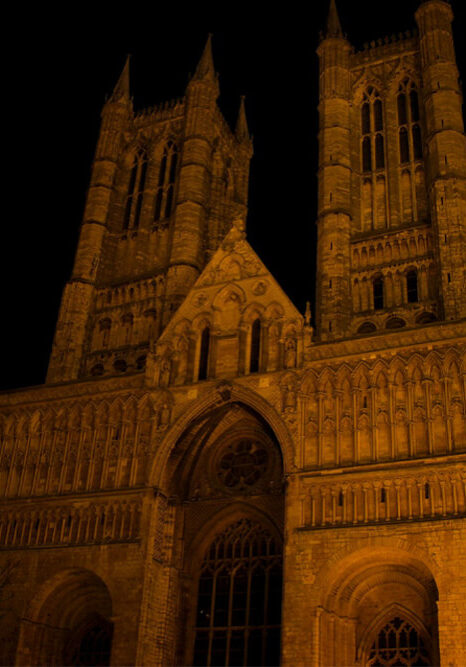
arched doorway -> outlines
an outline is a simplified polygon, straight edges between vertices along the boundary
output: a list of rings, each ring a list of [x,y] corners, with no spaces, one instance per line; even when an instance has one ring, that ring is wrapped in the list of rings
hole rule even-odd
[[[17,665],[55,665],[104,667],[110,664],[113,629],[112,618],[112,601],[108,590],[102,579],[89,570],[71,569],[59,573],[44,583],[36,597],[28,615],[22,620],[17,655]]]
[[[169,462],[172,467],[170,497],[178,505],[174,521],[174,544],[183,544],[183,554],[179,561],[181,572],[179,605],[175,623],[179,631],[174,663],[188,665],[279,665],[280,661],[281,594],[282,588],[283,480],[283,465],[281,452],[275,435],[263,418],[251,408],[239,402],[233,402],[211,410],[194,421],[177,442]]]
[[[358,550],[335,562],[324,576],[327,593],[322,599],[323,612],[321,618],[320,639],[322,647],[321,665],[355,664],[367,667],[397,667],[432,666],[439,665],[437,604],[438,592],[435,580],[430,569],[421,557],[396,545],[386,545]],[[349,632],[348,619],[352,620]]]

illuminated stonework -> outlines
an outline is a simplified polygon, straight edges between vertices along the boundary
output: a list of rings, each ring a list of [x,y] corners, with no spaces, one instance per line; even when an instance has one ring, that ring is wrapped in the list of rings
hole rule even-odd
[[[402,664],[463,665],[466,648],[464,625],[466,590],[466,328],[465,324],[466,152],[459,86],[451,30],[452,9],[445,0],[425,0],[415,14],[420,33],[386,40],[355,53],[342,31],[333,0],[326,33],[320,44],[320,127],[316,321],[296,309],[247,241],[245,227],[249,161],[252,151],[243,102],[234,133],[228,128],[216,104],[219,91],[209,42],[182,99],[147,113],[133,113],[127,66],[105,106],[73,275],[64,291],[46,385],[2,394],[0,409],[0,656],[3,665],[100,664],[125,665],[278,665],[323,667]]]

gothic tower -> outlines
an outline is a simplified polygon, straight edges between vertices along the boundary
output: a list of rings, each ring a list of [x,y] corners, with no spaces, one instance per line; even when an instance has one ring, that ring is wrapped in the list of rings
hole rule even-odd
[[[437,321],[462,319],[465,315],[464,268],[466,211],[465,180],[466,151],[462,111],[462,99],[451,32],[452,10],[445,0],[429,0],[421,4],[416,15],[420,35],[410,33],[372,43],[356,53],[342,31],[334,0],[332,0],[326,33],[319,46],[320,74],[319,190],[317,288],[317,328],[321,341],[361,336],[385,330],[418,327]]]
[[[50,383],[86,377],[140,371],[144,369],[148,349],[176,310],[227,232],[234,218],[246,216],[249,167],[252,150],[242,99],[235,133],[230,130],[216,103],[219,93],[210,36],[183,98],[135,113],[130,96],[129,57],[113,92],[102,110],[102,121],[72,276],[64,291],[47,378]]]

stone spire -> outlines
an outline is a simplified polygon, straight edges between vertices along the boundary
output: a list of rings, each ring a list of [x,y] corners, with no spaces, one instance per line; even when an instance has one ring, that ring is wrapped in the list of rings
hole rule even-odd
[[[128,55],[126,59],[125,64],[118,80],[113,91],[109,101],[116,102],[122,99],[126,101],[130,101],[130,55]]]
[[[212,34],[209,33],[203,53],[192,78],[193,81],[209,80],[213,83],[217,83],[217,77],[214,66],[212,51]]]
[[[249,142],[250,138],[247,121],[245,109],[245,96],[241,96],[241,100],[237,119],[235,131],[236,138],[241,142]]]
[[[335,0],[330,0],[329,15],[328,13],[327,26],[326,37],[343,37],[343,34]]]

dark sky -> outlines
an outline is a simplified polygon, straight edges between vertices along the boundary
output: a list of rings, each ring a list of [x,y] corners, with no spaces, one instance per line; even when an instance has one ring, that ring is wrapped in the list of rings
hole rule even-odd
[[[132,54],[131,86],[136,109],[183,95],[189,75],[195,68],[209,31],[213,33],[214,56],[222,92],[219,104],[230,124],[234,124],[240,95],[246,94],[248,118],[256,149],[251,168],[248,236],[252,245],[301,311],[307,299],[314,300],[314,291],[317,146],[317,59],[315,51],[327,12],[328,0],[312,0],[306,3],[216,3],[212,6],[192,1],[187,11],[182,3],[130,2],[117,9],[116,3],[72,3],[67,6],[37,6],[23,15],[21,4],[5,24],[13,45],[4,64],[4,136],[8,150],[4,160],[3,251],[0,266],[3,289],[2,345],[3,359],[0,375],[0,388],[10,388],[43,383],[62,290],[70,274],[104,99],[114,86],[128,52]],[[412,28],[418,0],[379,2],[372,0],[337,0],[344,30],[355,47],[378,37]],[[452,0],[459,67],[466,77],[465,50],[466,0]]]

